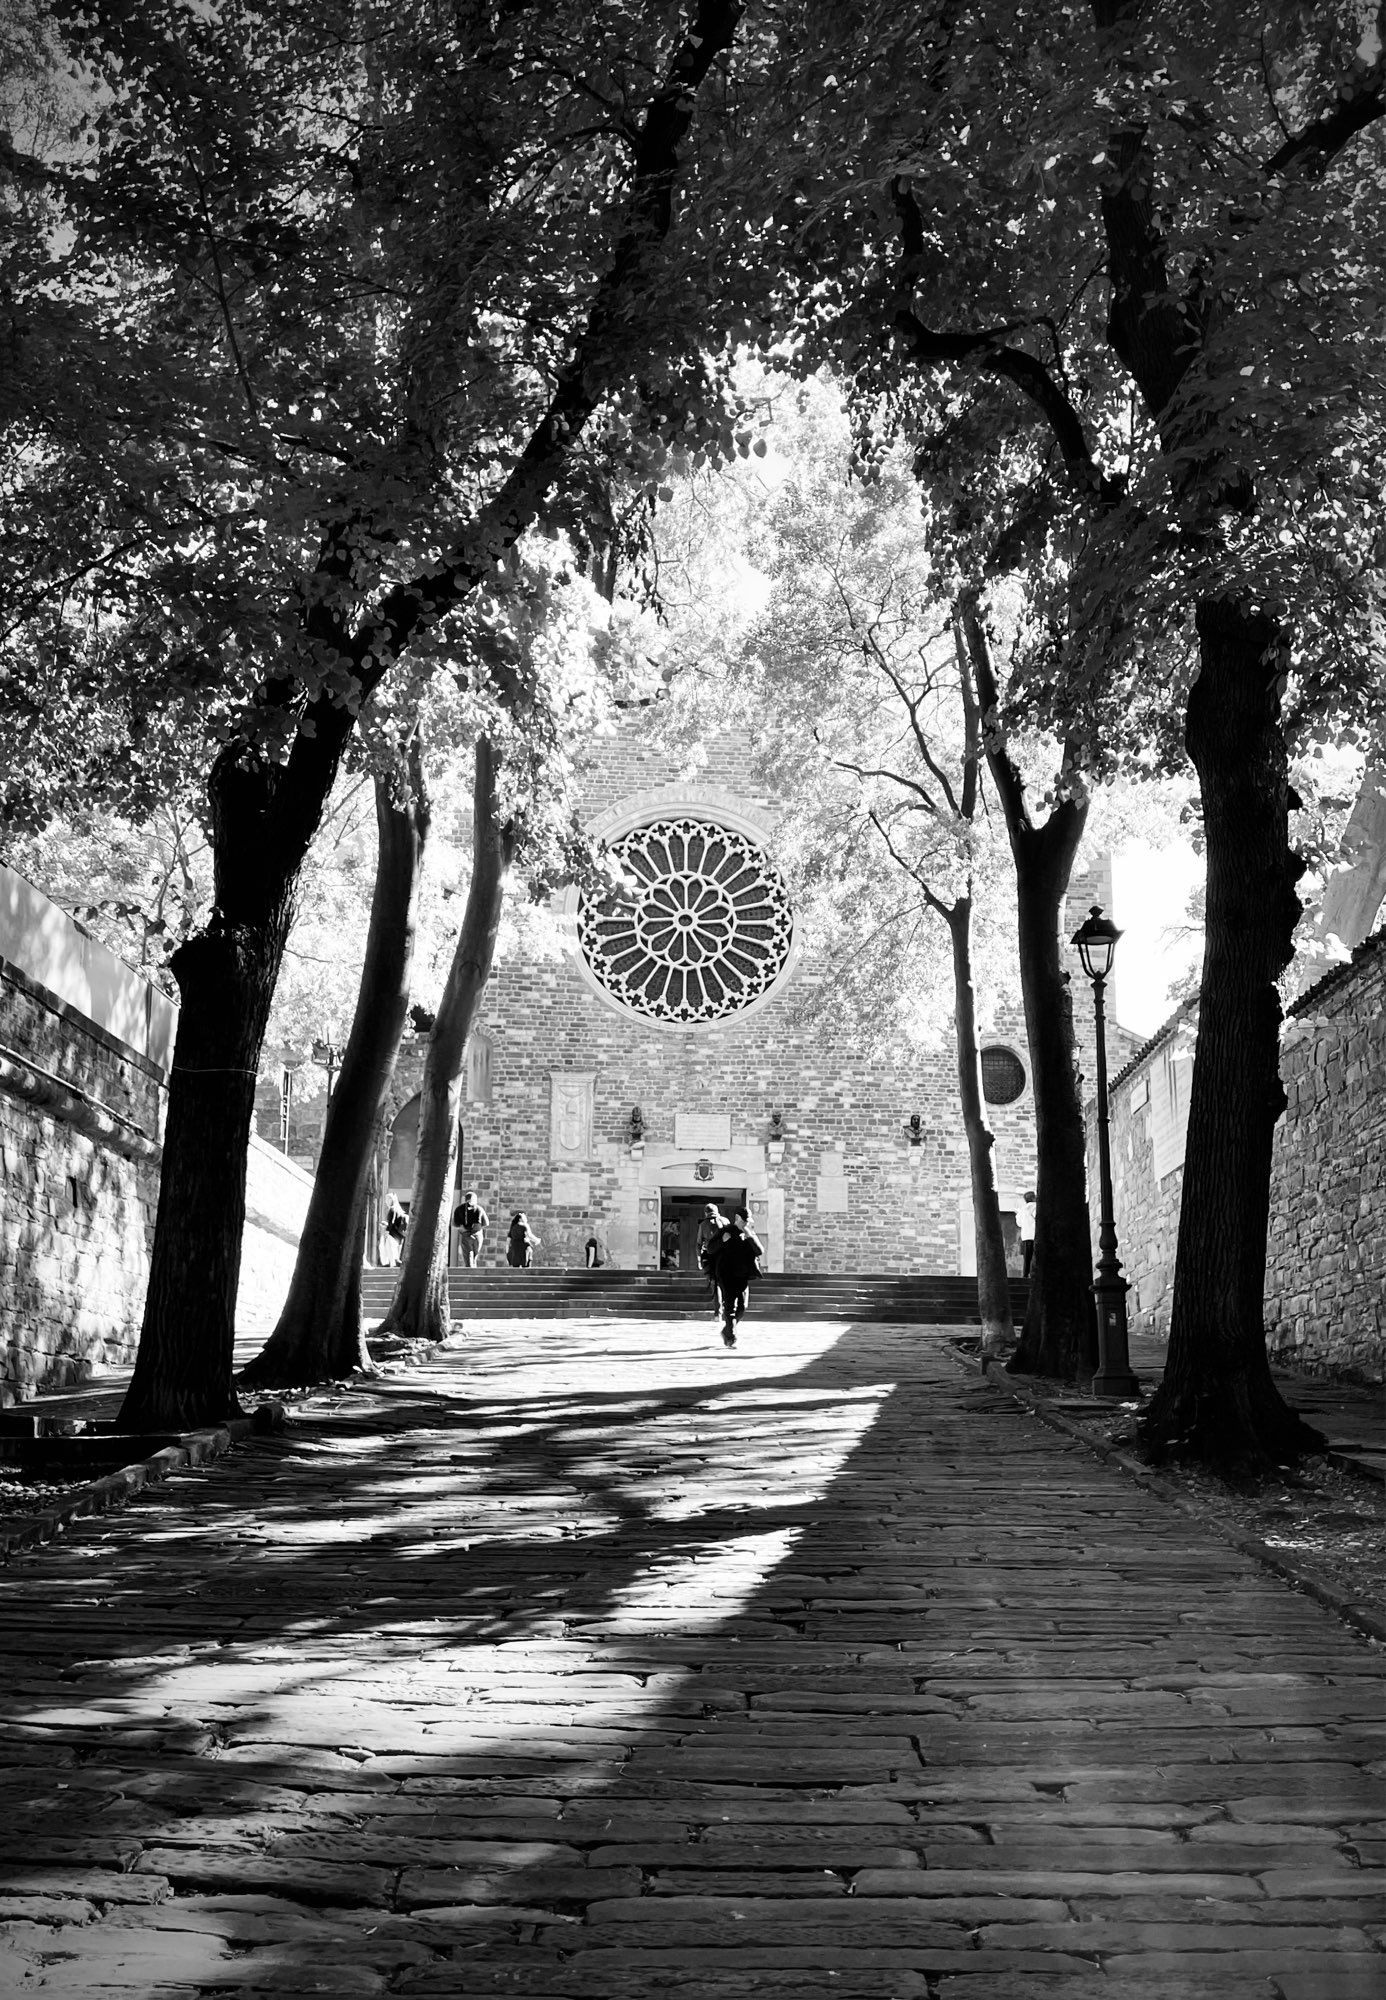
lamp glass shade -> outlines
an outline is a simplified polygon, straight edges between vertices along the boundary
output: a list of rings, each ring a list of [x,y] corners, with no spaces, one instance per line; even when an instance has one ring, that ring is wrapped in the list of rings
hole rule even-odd
[[[1078,950],[1085,971],[1092,980],[1105,980],[1111,971],[1117,943],[1123,933],[1103,915],[1101,906],[1093,905],[1088,917],[1074,934],[1071,941]]]

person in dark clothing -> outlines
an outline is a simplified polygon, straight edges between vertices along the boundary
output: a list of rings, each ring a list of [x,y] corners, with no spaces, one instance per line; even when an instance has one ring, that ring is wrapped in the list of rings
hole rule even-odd
[[[458,1243],[464,1267],[473,1269],[478,1263],[484,1240],[484,1231],[489,1225],[489,1216],[478,1200],[475,1190],[468,1190],[454,1212],[453,1223],[458,1232]]]
[[[507,1244],[507,1263],[513,1268],[531,1268],[533,1263],[533,1252],[542,1242],[532,1231],[523,1212],[516,1212],[509,1226]]]
[[[739,1206],[733,1209],[730,1221],[719,1233],[712,1246],[714,1272],[719,1299],[723,1344],[730,1348],[736,1345],[735,1327],[744,1315],[749,1283],[760,1272],[764,1246],[751,1227],[747,1208]]]

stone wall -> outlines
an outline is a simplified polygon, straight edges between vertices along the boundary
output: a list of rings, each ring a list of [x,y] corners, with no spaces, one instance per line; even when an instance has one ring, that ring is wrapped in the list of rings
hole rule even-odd
[[[1282,1040],[1281,1071],[1288,1102],[1275,1134],[1266,1275],[1266,1325],[1272,1358],[1300,1368],[1380,1379],[1386,1371],[1386,933],[1379,933],[1290,1007]],[[1129,1301],[1132,1328],[1167,1339],[1177,1237],[1196,1006],[1182,1007],[1112,1080],[1111,1131],[1114,1206],[1122,1265],[1133,1289]],[[1095,1236],[1098,1210],[1095,1120],[1089,1106],[1089,1174]]]
[[[1182,1006],[1123,1068],[1114,1070],[1110,1090],[1110,1139],[1114,1205],[1121,1261],[1131,1290],[1127,1298],[1130,1329],[1162,1339],[1167,1338],[1182,1183],[1183,1141],[1195,1011]],[[1094,1100],[1087,1104],[1088,1146],[1088,1188],[1095,1258],[1100,1222],[1100,1197]]]
[[[1386,1372],[1386,935],[1383,930],[1360,946],[1350,966],[1338,969],[1303,995],[1290,1011],[1283,1040],[1281,1069],[1288,1099],[1287,1113],[1277,1129],[1267,1272],[1267,1323],[1272,1356],[1303,1369],[1340,1371],[1379,1381]]]
[[[563,957],[499,964],[484,999],[481,1027],[490,1054],[483,1088],[475,1079],[463,1111],[462,1182],[476,1187],[493,1220],[483,1262],[503,1264],[505,1226],[522,1209],[542,1241],[539,1264],[579,1267],[587,1238],[595,1233],[618,1268],[658,1263],[662,1189],[689,1194],[746,1190],[772,1268],[794,1271],[967,1271],[975,1269],[967,1150],[961,1126],[950,1020],[934,1052],[918,1059],[873,1056],[833,1023],[831,1004],[805,1009],[817,979],[811,940],[804,941],[786,985],[746,1015],[694,1027],[655,1025],[620,1009],[584,974],[572,934]],[[740,744],[720,738],[685,754],[661,747],[643,711],[598,745],[582,775],[582,811],[591,830],[606,834],[639,816],[705,809],[756,829],[772,853],[778,806]],[[992,1107],[1003,1208],[1012,1208],[1035,1174],[1032,1102],[1028,1085],[1013,1107]],[[393,1111],[418,1090],[424,1045],[406,1037],[395,1077]],[[1028,1078],[1028,1054],[1018,1012],[1001,1006],[992,1041],[1017,1051]],[[913,1113],[921,1119],[922,1142],[914,1146],[906,1128]],[[946,967],[948,940],[940,925],[936,947]],[[644,1134],[633,1135],[630,1115],[640,1107]],[[402,1169],[393,1182],[406,1200],[409,1179]]]
[[[97,1366],[127,1357],[137,1337],[157,1195],[162,1071],[9,964],[0,960],[0,1148],[4,1169],[0,1211],[0,1405],[84,1377]]]
[[[653,1266],[657,1262],[660,1187],[696,1190],[699,1161],[709,1162],[714,1189],[745,1188],[775,1269],[956,1271],[970,1267],[971,1228],[967,1152],[959,1120],[951,1050],[906,1065],[864,1061],[850,1042],[795,1026],[788,999],[772,1002],[750,1020],[677,1031],[644,1027],[611,1011],[569,964],[502,966],[488,989],[483,1024],[492,1045],[490,1101],[464,1104],[461,1179],[476,1188],[493,1221],[484,1262],[504,1263],[504,1224],[522,1209],[542,1241],[541,1264],[577,1267],[588,1235],[597,1233],[617,1267]],[[1028,1090],[1018,1106],[993,1110],[1004,1206],[1033,1181],[1033,1127]],[[590,1079],[590,1121],[581,1154],[556,1153],[552,1144],[554,1080]],[[394,1082],[397,1105],[417,1090],[423,1046],[406,1042]],[[726,1134],[679,1143],[690,1119],[724,1120]],[[905,1127],[912,1112],[922,1115],[923,1142],[912,1146]],[[783,1142],[772,1141],[771,1110],[782,1113]],[[640,1106],[644,1138],[632,1140],[631,1112]]]
[[[0,1406],[82,1378],[133,1356],[141,1321],[159,1187],[160,1141],[177,1010],[23,879],[0,867]],[[288,1282],[312,1178],[254,1139],[248,1166],[248,1212],[241,1267],[240,1325],[272,1325]]]
[[[287,1294],[313,1184],[313,1174],[255,1134],[251,1136],[247,1165],[246,1218],[239,1277],[236,1322],[238,1333],[272,1331]]]

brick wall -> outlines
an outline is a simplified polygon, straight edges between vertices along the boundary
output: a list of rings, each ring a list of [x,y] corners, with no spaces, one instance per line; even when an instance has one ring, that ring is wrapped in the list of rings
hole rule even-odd
[[[816,975],[809,941],[782,991],[748,1016],[691,1028],[658,1027],[616,1010],[583,975],[572,939],[565,958],[500,964],[485,995],[481,1025],[490,1045],[489,1096],[464,1104],[463,1178],[478,1191],[493,1220],[484,1262],[503,1264],[505,1225],[522,1208],[542,1242],[537,1262],[577,1267],[587,1238],[596,1233],[616,1266],[652,1266],[658,1261],[661,1186],[696,1192],[696,1160],[711,1160],[714,1188],[745,1187],[773,1265],[794,1271],[919,1270],[950,1272],[974,1269],[968,1162],[957,1097],[951,1022],[933,1054],[882,1059],[862,1053],[849,1034],[833,1031],[831,1004],[821,1010],[825,1025],[804,1026],[798,1004]],[[580,797],[588,825],[606,831],[637,808],[731,810],[762,831],[772,852],[778,805],[743,747],[728,737],[683,751],[658,742],[651,715],[641,710],[597,746],[580,774]],[[1034,1182],[1033,1118],[1028,1083],[1015,1107],[992,1107],[1004,1207]],[[553,1074],[592,1078],[590,1141],[580,1159],[551,1156]],[[393,1111],[418,1090],[424,1047],[407,1037],[395,1077]],[[679,1144],[679,1120],[697,1114],[725,1121],[725,1143]],[[1028,1058],[1018,1011],[1001,1006],[995,1039]],[[923,1144],[913,1147],[904,1128],[913,1112],[922,1117]],[[645,1117],[644,1139],[633,1146],[629,1120],[637,1104]],[[772,1144],[771,1110],[783,1113],[783,1145]],[[936,949],[946,958],[947,938],[940,927]]]
[[[159,1189],[160,1140],[176,1010],[23,879],[0,867],[0,1346],[0,1406],[88,1376],[97,1368],[131,1359],[138,1340]],[[312,1179],[255,1140],[248,1165],[248,1216],[242,1256],[240,1325],[272,1325],[287,1286]]]
[[[1282,1040],[1281,1071],[1288,1100],[1274,1142],[1266,1284],[1266,1325],[1272,1358],[1304,1369],[1381,1379],[1386,1369],[1386,932],[1361,945],[1352,962],[1320,982],[1291,1007]],[[1196,1006],[1189,1004],[1113,1080],[1111,1119],[1114,1206],[1122,1264],[1132,1287],[1132,1326],[1167,1339],[1175,1259]],[[1089,1107],[1090,1192],[1097,1231],[1096,1127]]]
[[[792,1024],[787,1001],[773,1001],[749,1020],[674,1031],[643,1027],[609,1009],[570,964],[501,967],[488,988],[483,1025],[492,1043],[490,1102],[464,1104],[463,1179],[476,1187],[493,1220],[485,1262],[504,1263],[504,1224],[522,1208],[543,1244],[538,1261],[547,1265],[580,1266],[587,1237],[596,1231],[617,1265],[654,1265],[658,1255],[659,1184],[693,1188],[692,1161],[710,1156],[717,1186],[747,1186],[762,1235],[773,1205],[783,1214],[783,1267],[792,1270],[959,1270],[971,1224],[959,1205],[969,1201],[967,1153],[959,1119],[951,1048],[911,1063],[864,1062],[849,1043]],[[551,1159],[551,1073],[593,1076],[591,1148],[580,1161]],[[1033,1182],[1033,1128],[1028,1091],[1018,1107],[994,1109],[999,1180],[1014,1194]],[[728,1147],[677,1146],[678,1114],[726,1114]],[[406,1041],[394,1084],[397,1107],[418,1089],[423,1045]],[[586,1177],[587,1201],[554,1203],[552,1177],[572,1172]],[[770,1157],[771,1109],[783,1114],[783,1157]],[[639,1154],[633,1152],[629,1116],[639,1104],[646,1124]],[[908,1116],[919,1112],[925,1139],[917,1150],[904,1132]],[[830,1202],[845,1196],[846,1213],[820,1210],[820,1180]]]

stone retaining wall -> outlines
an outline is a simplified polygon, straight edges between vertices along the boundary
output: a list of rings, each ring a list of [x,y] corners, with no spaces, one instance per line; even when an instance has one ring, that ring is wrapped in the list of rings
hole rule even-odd
[[[159,1188],[160,1142],[177,1009],[14,872],[0,866],[0,1378],[0,1407],[89,1376],[95,1369],[132,1358],[140,1327]],[[239,1320],[243,1327],[271,1326],[285,1294],[312,1178],[256,1139],[250,1150]]]
[[[1386,932],[1379,932],[1290,1008],[1282,1040],[1281,1071],[1288,1102],[1275,1134],[1265,1298],[1269,1350],[1274,1360],[1306,1370],[1381,1379],[1386,1371]],[[1133,1329],[1167,1339],[1182,1185],[1184,1135],[1196,1008],[1180,1010],[1113,1080],[1110,1105],[1113,1190],[1120,1258],[1132,1290],[1128,1303]],[[1089,1185],[1096,1242],[1098,1203],[1094,1110],[1089,1106]]]
[[[158,1187],[161,1071],[8,964],[0,960],[0,1154],[4,1158],[0,1210],[0,1405],[70,1382],[132,1352],[139,1324]]]
[[[238,1332],[272,1330],[287,1294],[313,1184],[313,1174],[253,1133],[247,1161],[246,1217],[239,1279],[236,1321]]]
[[[1304,1369],[1341,1371],[1379,1381],[1386,1370],[1386,932],[1380,932],[1360,946],[1352,962],[1318,983],[1293,1006],[1283,1039],[1281,1069],[1289,1103],[1277,1132],[1267,1270],[1267,1322],[1272,1356]]]

